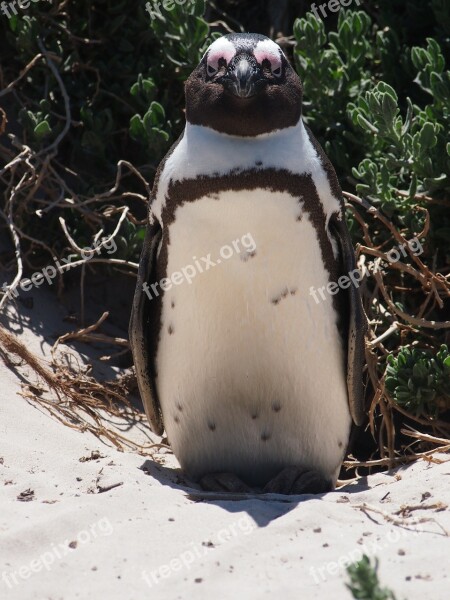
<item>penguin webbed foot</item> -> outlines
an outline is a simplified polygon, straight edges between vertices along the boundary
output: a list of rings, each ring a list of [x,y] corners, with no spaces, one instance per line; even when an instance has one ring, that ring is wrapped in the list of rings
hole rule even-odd
[[[218,492],[224,492],[241,493],[252,492],[252,489],[236,475],[232,473],[214,473],[206,475],[201,478],[199,483],[205,491]]]
[[[209,474],[202,477],[199,482],[203,489],[210,492],[227,492],[237,494],[247,493],[266,494],[278,494],[291,495],[327,493],[333,489],[332,481],[317,471],[300,467],[296,467],[290,466],[285,468],[280,472],[262,488],[251,488],[235,474],[226,472]]]
[[[296,467],[286,467],[275,477],[265,485],[263,493],[273,493],[290,495],[299,494],[316,494],[328,492],[332,490],[332,482],[317,471]]]

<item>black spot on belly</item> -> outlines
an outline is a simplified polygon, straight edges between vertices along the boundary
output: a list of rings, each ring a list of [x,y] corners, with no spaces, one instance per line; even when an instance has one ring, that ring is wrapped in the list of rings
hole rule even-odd
[[[172,325],[169,325],[168,330],[169,335],[172,335],[174,333],[174,329]]]
[[[183,408],[181,404],[178,401],[176,404],[176,408],[181,412],[182,412]]]
[[[171,307],[172,309],[175,308],[175,304],[174,300],[171,300]]]
[[[259,416],[257,412],[253,412],[255,413],[252,413],[251,417],[253,421],[254,420],[257,419]]]
[[[269,432],[265,431],[263,431],[263,433],[261,435],[261,440],[263,441],[267,441],[269,440],[271,436]]]
[[[216,429],[216,424],[213,422],[209,421],[208,423],[208,427],[211,431],[215,431]]]
[[[342,441],[338,441],[338,447],[341,448],[343,447],[343,443]]]
[[[244,262],[247,262],[250,258],[254,258],[256,255],[256,251],[252,251],[250,252],[246,252],[240,255],[240,260]]]
[[[174,422],[178,424],[180,421],[179,417],[176,415],[174,417]]]
[[[286,287],[281,293],[271,299],[271,303],[275,305],[277,305],[284,299],[290,295],[295,295],[298,290],[296,289],[298,288],[292,288],[290,289]]]
[[[279,412],[281,409],[281,404],[277,401],[275,401],[272,405],[272,410],[275,412]]]

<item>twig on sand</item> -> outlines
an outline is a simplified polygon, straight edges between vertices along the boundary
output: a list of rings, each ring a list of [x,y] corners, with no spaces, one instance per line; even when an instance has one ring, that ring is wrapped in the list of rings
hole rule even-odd
[[[64,343],[69,340],[73,340],[87,342],[96,342],[122,346],[128,349],[129,347],[129,342],[127,339],[110,336],[99,333],[94,333],[109,316],[109,312],[105,311],[98,320],[97,322],[89,326],[74,332],[70,332],[59,337],[58,338],[52,348],[52,355],[54,358],[54,354],[59,344]]]
[[[442,535],[448,538],[449,534],[442,525],[432,518],[422,518],[418,519],[414,518],[412,522],[407,520],[406,518],[398,518],[387,513],[377,508],[364,503],[357,505],[352,505],[352,507],[362,511],[372,521],[379,524],[371,515],[370,513],[374,513],[382,516],[384,520],[394,525],[416,533],[425,533],[422,528],[413,528],[410,526],[429,522],[433,522],[443,531]]]

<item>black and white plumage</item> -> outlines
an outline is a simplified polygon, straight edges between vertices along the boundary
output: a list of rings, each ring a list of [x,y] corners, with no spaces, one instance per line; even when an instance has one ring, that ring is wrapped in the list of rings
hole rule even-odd
[[[252,34],[231,34],[214,41],[186,83],[186,129],[160,165],[153,190],[130,327],[130,338],[141,396],[153,431],[162,434],[164,427],[176,457],[187,473],[213,489],[239,489],[237,482],[283,492],[325,491],[335,484],[345,452],[352,421],[359,425],[364,419],[362,376],[366,322],[358,289],[352,286],[318,304],[310,294],[310,287],[318,289],[355,269],[355,258],[343,215],[342,195],[333,167],[301,119],[302,84],[279,47],[266,37]],[[218,254],[219,249],[249,232],[256,244],[255,252],[245,260],[237,253],[221,265],[150,299],[142,288],[172,275],[199,257]]]

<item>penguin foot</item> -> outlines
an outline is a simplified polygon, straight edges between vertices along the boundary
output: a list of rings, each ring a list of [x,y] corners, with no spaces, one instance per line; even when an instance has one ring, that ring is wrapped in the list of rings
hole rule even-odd
[[[303,469],[296,467],[287,467],[281,471],[278,475],[266,484],[263,491],[265,493],[292,494],[316,494],[328,492],[332,490],[332,482],[317,471]]]
[[[200,479],[200,484],[205,491],[222,492],[228,492],[237,493],[250,492],[253,490],[248,486],[236,475],[232,473],[213,473],[215,474],[206,475]]]

